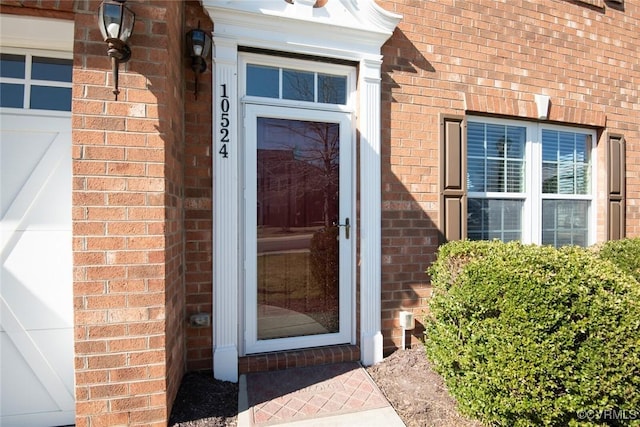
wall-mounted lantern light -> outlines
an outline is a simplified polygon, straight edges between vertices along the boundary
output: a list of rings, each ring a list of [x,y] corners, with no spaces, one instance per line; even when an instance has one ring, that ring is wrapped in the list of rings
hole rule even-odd
[[[99,6],[99,26],[104,39],[108,46],[107,55],[112,59],[112,70],[114,82],[114,88],[113,92],[116,100],[120,92],[118,88],[118,78],[119,64],[127,62],[131,56],[131,50],[127,44],[127,42],[132,33],[135,21],[135,14],[129,9],[124,4],[126,0],[106,0]]]
[[[192,60],[191,67],[195,74],[195,87],[194,91],[195,97],[197,100],[198,86],[198,78],[200,74],[206,71],[207,67],[206,57],[207,59],[212,43],[211,36],[205,31],[200,28],[200,23],[198,23],[198,28],[190,30],[187,34],[187,51]]]

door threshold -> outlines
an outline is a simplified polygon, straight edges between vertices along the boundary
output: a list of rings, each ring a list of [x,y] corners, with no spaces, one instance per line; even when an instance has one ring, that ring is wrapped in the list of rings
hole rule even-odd
[[[239,358],[239,362],[238,369],[240,374],[279,370],[297,367],[313,366],[334,363],[360,361],[360,348],[356,345],[346,344],[329,346],[263,353],[249,355]]]

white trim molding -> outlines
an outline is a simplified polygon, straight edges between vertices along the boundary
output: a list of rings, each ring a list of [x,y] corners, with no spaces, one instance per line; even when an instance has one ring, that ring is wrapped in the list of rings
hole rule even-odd
[[[240,229],[239,200],[240,186],[238,181],[240,154],[237,135],[238,131],[237,84],[237,45],[233,39],[215,38],[214,43],[214,77],[213,156],[214,222],[213,239],[214,243],[213,272],[214,281],[213,298],[213,338],[214,348],[213,361],[215,379],[237,382],[238,374],[238,332],[240,276],[239,251],[239,241]],[[224,137],[229,140],[222,141],[221,134],[223,126],[226,130]],[[221,155],[220,150],[224,150],[225,154]]]
[[[70,20],[65,20],[27,16],[0,14],[0,46],[4,47],[29,48],[69,52],[73,52],[74,30],[74,22]]]
[[[381,46],[392,34],[402,16],[384,10],[373,0],[330,0],[323,8],[312,8],[313,2],[302,0],[291,4],[281,0],[203,0],[203,4],[214,23],[214,111],[214,217],[214,376],[219,379],[238,381],[237,360],[241,344],[238,330],[242,310],[239,306],[239,291],[242,280],[242,267],[239,261],[239,246],[241,207],[240,202],[241,186],[238,181],[240,162],[238,103],[238,69],[238,47],[253,48],[349,61],[360,66],[358,126],[360,133],[360,195],[361,199],[360,222],[360,339],[362,362],[368,366],[382,360],[381,307],[381,219],[380,98]],[[216,154],[220,149],[220,87],[225,83],[235,116],[230,119],[230,141],[228,159]]]

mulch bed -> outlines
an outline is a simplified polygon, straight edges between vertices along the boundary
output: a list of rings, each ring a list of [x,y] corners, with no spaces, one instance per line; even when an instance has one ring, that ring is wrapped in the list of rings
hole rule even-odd
[[[214,379],[212,372],[195,372],[187,373],[183,379],[175,401],[168,425],[178,427],[225,427],[237,425],[238,402],[238,384]]]

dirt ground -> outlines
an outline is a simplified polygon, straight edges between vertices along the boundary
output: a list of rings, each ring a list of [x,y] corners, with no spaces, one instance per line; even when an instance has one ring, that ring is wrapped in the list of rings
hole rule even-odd
[[[365,369],[369,374],[387,398],[407,427],[481,427],[482,423],[464,418],[457,412],[455,400],[450,396],[441,377],[432,370],[423,347],[397,351],[386,358],[380,363]]]
[[[440,376],[432,371],[423,348],[415,348],[410,350],[396,351],[377,365],[365,369],[377,384],[404,422],[409,427],[481,427],[481,423],[468,420],[458,414],[454,400],[450,397]],[[174,406],[169,425],[175,427],[228,427],[237,425],[237,403],[238,389],[237,384],[214,380],[210,373],[189,373],[184,377]]]

